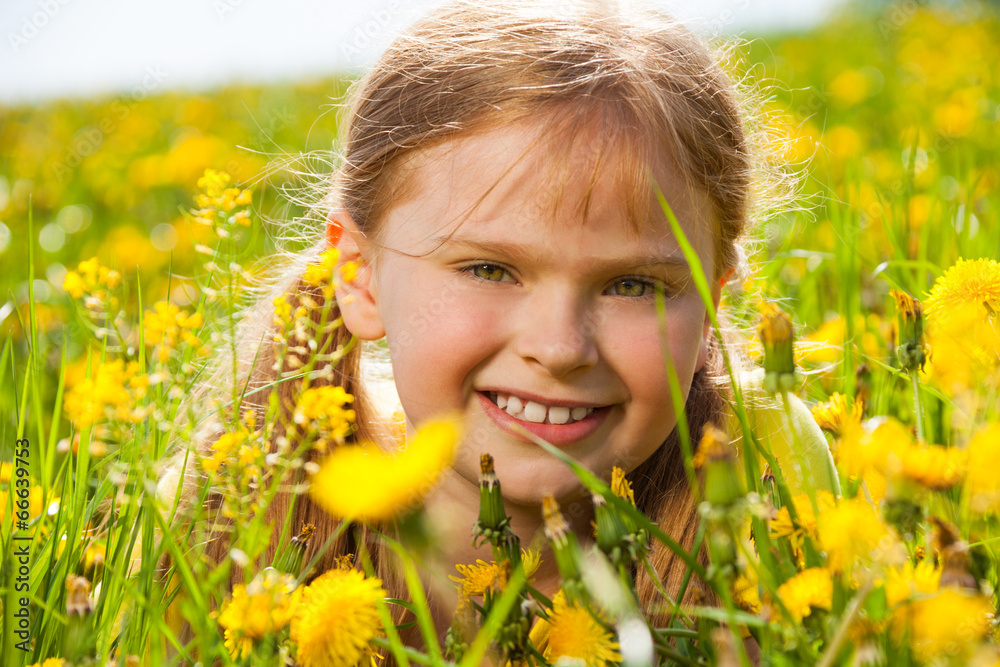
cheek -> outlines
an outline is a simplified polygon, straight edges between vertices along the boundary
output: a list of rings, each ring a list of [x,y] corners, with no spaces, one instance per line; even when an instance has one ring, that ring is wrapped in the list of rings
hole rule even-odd
[[[395,380],[400,397],[407,414],[430,416],[427,411],[463,408],[467,399],[467,382],[470,372],[495,350],[503,320],[468,294],[457,288],[448,289],[446,285],[432,292],[401,289],[397,298],[387,301],[386,331]]]
[[[672,407],[665,354],[669,353],[684,392],[688,391],[701,345],[704,311],[695,304],[677,304],[667,310],[666,345],[662,345],[660,328],[655,315],[644,316],[641,320],[618,318],[609,318],[607,340],[612,343],[606,347],[611,363],[629,388],[633,400],[645,403],[654,403]],[[673,414],[672,408],[665,411],[669,415]]]

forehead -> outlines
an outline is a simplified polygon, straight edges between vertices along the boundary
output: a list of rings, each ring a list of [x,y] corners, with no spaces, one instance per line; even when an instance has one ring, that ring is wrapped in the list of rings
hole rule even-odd
[[[591,118],[584,121],[551,117],[538,120],[522,120],[495,129],[461,135],[415,154],[406,168],[404,195],[389,209],[383,229],[388,246],[421,244],[422,239],[454,233],[464,224],[497,220],[506,217],[552,226],[567,225],[582,227],[615,225],[627,234],[648,238],[673,237],[651,181],[656,183],[689,239],[698,247],[711,246],[711,210],[707,195],[691,187],[667,155],[659,155],[652,165],[641,138]]]

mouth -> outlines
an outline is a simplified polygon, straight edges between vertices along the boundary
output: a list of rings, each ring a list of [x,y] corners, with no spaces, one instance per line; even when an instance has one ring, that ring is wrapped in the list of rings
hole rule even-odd
[[[515,419],[538,424],[561,425],[578,422],[584,419],[599,408],[585,406],[547,405],[514,395],[500,392],[485,392],[487,397],[499,408]]]
[[[478,396],[487,415],[502,429],[524,441],[532,441],[519,430],[524,430],[554,445],[567,445],[582,440],[595,432],[604,422],[613,406],[602,406],[575,404],[561,401],[554,405],[500,391],[479,391]]]

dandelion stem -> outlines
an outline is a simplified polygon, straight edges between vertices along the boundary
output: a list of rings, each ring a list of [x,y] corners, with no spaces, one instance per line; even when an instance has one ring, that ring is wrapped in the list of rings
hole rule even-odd
[[[831,641],[816,667],[830,667],[834,662],[847,636],[850,627],[873,586],[871,578],[869,578],[851,601],[850,605],[843,616],[837,628]]]
[[[443,659],[441,650],[425,592],[413,561],[407,552],[398,545],[393,545],[402,562],[405,578],[414,607],[414,612],[428,652],[431,660],[430,664],[441,664]]]
[[[912,369],[910,373],[913,395],[917,436],[919,441],[926,442],[924,427],[924,419],[922,406],[920,398],[920,384],[917,369]]]
[[[642,561],[644,568],[657,591],[674,610],[671,616],[668,620],[668,624],[673,621],[673,613],[680,613],[688,625],[693,625],[693,621],[664,587],[658,575],[649,561],[648,557],[644,555]],[[691,571],[687,569],[687,574]]]
[[[376,600],[378,612],[388,639],[374,638],[373,643],[378,646],[389,649],[397,664],[401,667],[409,667],[410,658],[421,664],[432,664],[431,659],[408,647],[404,646],[397,631],[387,606],[383,600]]]

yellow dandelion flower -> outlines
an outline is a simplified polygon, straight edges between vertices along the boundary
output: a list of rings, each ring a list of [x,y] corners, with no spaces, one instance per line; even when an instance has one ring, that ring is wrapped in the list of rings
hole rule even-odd
[[[731,586],[731,589],[734,601],[738,607],[746,611],[756,614],[761,612],[762,606],[758,588],[758,577],[756,572],[753,568],[747,567],[737,575]]]
[[[432,422],[421,429],[418,434],[401,452],[386,455],[373,447],[347,446],[337,448],[321,464],[320,470],[311,478],[310,495],[315,502],[326,511],[338,517],[350,517],[365,521],[374,522],[390,519],[403,512],[414,509],[446,468],[453,462],[459,435],[457,424],[447,421]]]
[[[930,489],[945,490],[960,485],[966,476],[968,454],[966,450],[935,445],[916,445],[907,449],[902,459],[901,473],[904,478],[918,483]]]
[[[459,584],[459,612],[469,606],[472,598],[485,596],[487,592],[500,593],[505,589],[512,571],[509,561],[495,562],[487,562],[480,559],[473,565],[456,564],[456,568],[461,576],[448,576],[451,580]],[[530,549],[521,551],[523,568],[530,582],[540,563],[540,551]]]
[[[49,506],[55,498],[50,490],[47,497],[38,481],[31,477],[31,485],[28,494],[28,519],[29,523],[41,516],[45,508]],[[0,535],[10,526],[5,517],[8,503],[17,511],[15,503],[19,498],[8,489],[0,488],[0,523]],[[13,500],[8,497],[14,495]]]
[[[982,304],[967,303],[940,309],[928,318],[928,341],[933,352],[928,373],[931,380],[950,393],[959,395],[966,392],[990,394],[1000,387],[1000,322],[997,317],[985,317]]]
[[[635,505],[634,493],[630,482],[626,479],[624,470],[616,466],[612,470],[611,490],[618,497],[628,501],[633,505]]]
[[[42,662],[33,664],[29,667],[63,667],[67,664],[63,658],[49,658]]]
[[[926,308],[929,314],[942,312],[958,306],[974,304],[983,306],[991,315],[995,315],[1000,308],[1000,263],[991,259],[982,258],[973,260],[960,259],[941,276],[936,280],[926,301]]]
[[[793,549],[797,556],[802,557],[802,547],[805,537],[817,538],[817,519],[810,500],[808,494],[800,494],[791,499],[798,518],[793,522],[787,506],[779,509],[774,519],[769,522],[771,537],[775,539],[788,538]],[[816,497],[817,506],[822,514],[824,510],[835,506],[835,498],[829,491],[819,490]]]
[[[836,572],[842,572],[850,569],[853,564],[860,559],[879,560],[884,552],[892,545],[891,532],[878,517],[873,507],[863,498],[843,499],[835,506],[822,511],[817,521],[817,529],[819,544],[826,553],[829,567]]]
[[[297,646],[296,661],[304,667],[354,667],[365,657],[371,655],[370,643],[379,633],[381,625],[377,609],[377,601],[388,596],[379,579],[366,577],[357,570],[334,569],[326,572],[304,589],[291,622],[291,639]]]
[[[972,511],[979,514],[1000,513],[1000,477],[996,473],[996,462],[1000,460],[1000,423],[993,423],[975,433],[968,446],[968,472],[964,487],[964,495]]]
[[[568,604],[561,590],[553,600],[553,608],[549,623],[548,641],[545,656],[546,660],[553,664],[561,658],[574,658],[587,667],[602,667],[608,664],[621,661],[618,642],[602,623],[604,619],[601,613],[576,604]]]
[[[290,623],[302,590],[297,588],[294,577],[269,568],[260,574],[248,585],[235,585],[231,599],[224,603],[218,617],[218,622],[224,628],[225,645],[232,657],[237,660],[247,658],[251,652],[255,641],[280,630]]]
[[[854,438],[845,438],[840,444],[838,450],[838,462],[850,477],[863,476],[870,467],[884,475],[894,477],[899,476],[905,455],[914,444],[912,434],[908,428],[897,420],[890,418],[878,422],[874,429]]]
[[[899,608],[893,619],[894,634],[899,640],[908,628],[910,635],[910,642],[915,654],[921,662],[928,662],[941,656],[956,657],[966,654],[979,641],[985,639],[989,632],[994,611],[988,600],[977,592],[971,592],[952,587],[945,587],[934,596],[917,600]]]
[[[847,430],[856,431],[860,429],[864,408],[863,403],[860,398],[855,398],[852,404],[848,405],[848,400],[843,394],[833,393],[827,402],[818,404],[812,408],[812,417],[823,430],[828,432],[836,438],[840,438]]]
[[[839,105],[846,107],[854,107],[868,97],[871,87],[868,77],[859,70],[847,69],[840,72],[830,83],[830,94]]]
[[[938,589],[942,572],[941,568],[930,561],[922,561],[916,566],[908,559],[902,567],[893,567],[888,570],[884,586],[889,606],[894,607],[902,602],[906,601],[915,595],[935,593]]]
[[[833,584],[830,571],[822,568],[809,568],[797,574],[777,588],[777,595],[794,618],[796,622],[801,622],[803,618],[811,614],[813,608],[829,610],[832,604]]]

